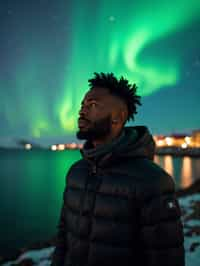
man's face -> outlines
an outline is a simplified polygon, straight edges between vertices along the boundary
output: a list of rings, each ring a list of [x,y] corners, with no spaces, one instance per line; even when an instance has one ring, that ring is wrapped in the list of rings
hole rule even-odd
[[[79,114],[80,115],[78,121],[79,130],[77,133],[77,139],[96,140],[103,139],[111,133],[112,129],[112,103],[111,105],[112,99],[112,95],[110,95],[107,89],[101,88],[96,89],[94,88],[86,94],[82,102],[82,105]]]

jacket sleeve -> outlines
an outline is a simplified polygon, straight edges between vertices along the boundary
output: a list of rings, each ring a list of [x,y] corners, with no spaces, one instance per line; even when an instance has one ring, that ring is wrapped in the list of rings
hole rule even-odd
[[[52,258],[51,266],[63,266],[64,264],[65,256],[67,247],[66,246],[66,242],[65,238],[66,236],[66,221],[65,217],[66,209],[65,201],[65,197],[66,187],[65,190],[63,194],[63,201],[62,205],[59,219],[57,227],[56,243]]]
[[[177,199],[174,192],[159,193],[154,196],[149,198],[144,201],[142,205],[140,210],[139,221],[139,240],[141,245],[142,255],[141,257],[144,262],[145,266],[185,266],[185,259],[183,227],[181,220],[181,210]]]

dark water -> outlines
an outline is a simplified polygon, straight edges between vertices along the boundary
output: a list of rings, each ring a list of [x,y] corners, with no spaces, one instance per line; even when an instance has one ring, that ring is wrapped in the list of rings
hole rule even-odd
[[[57,152],[41,150],[39,151],[27,151],[7,150],[5,151],[0,151],[0,224],[0,256],[8,256],[21,248],[36,242],[46,240],[52,237],[55,233],[61,206],[66,173],[72,163],[80,158],[80,151],[67,151]],[[200,176],[200,158],[189,158],[191,157],[175,158],[168,156],[160,157],[156,156],[155,161],[167,170],[175,179],[177,187],[187,187],[196,179]]]

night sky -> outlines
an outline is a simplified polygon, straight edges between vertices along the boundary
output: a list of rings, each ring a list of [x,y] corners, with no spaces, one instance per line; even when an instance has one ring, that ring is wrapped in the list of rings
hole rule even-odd
[[[88,84],[87,80],[93,76],[93,72],[113,72],[118,78],[122,75],[138,86],[138,94],[142,96],[143,105],[139,108],[134,122],[130,122],[128,125],[140,124],[147,125],[153,134],[169,134],[175,132],[189,133],[194,129],[200,128],[200,0],[194,0],[161,0],[135,1],[125,0],[121,1],[113,0],[96,1],[92,0],[81,1],[47,0],[11,1],[0,1],[0,120],[1,124],[0,139],[5,141],[10,138],[19,138],[23,137],[40,139],[45,139],[74,136],[77,128],[77,122],[78,112],[82,98],[88,89]]]

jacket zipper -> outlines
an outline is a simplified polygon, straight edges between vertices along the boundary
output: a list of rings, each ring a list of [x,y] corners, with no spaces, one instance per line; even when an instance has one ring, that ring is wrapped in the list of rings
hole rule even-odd
[[[97,170],[97,165],[95,163],[92,167],[92,174],[96,174]]]
[[[80,226],[81,218],[83,211],[83,207],[85,196],[87,195],[88,191],[88,183],[90,176],[88,176],[88,178],[86,180],[85,189],[82,195],[81,196],[80,208],[79,215],[79,219],[77,221],[77,226],[79,233],[80,231]],[[96,163],[92,165],[92,173],[94,176],[97,172],[97,167]]]

